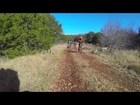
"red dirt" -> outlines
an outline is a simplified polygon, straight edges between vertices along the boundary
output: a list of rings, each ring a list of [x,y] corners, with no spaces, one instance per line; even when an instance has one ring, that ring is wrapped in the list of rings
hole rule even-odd
[[[60,61],[60,66],[59,71],[60,69],[60,75],[59,79],[56,83],[54,89],[53,87],[53,91],[74,92],[79,92],[83,91],[87,92],[88,91],[87,87],[90,85],[83,82],[79,77],[80,72],[79,69],[78,65],[74,61],[74,56],[73,58],[72,53],[79,54],[74,48],[75,47],[71,46],[73,47],[66,50],[65,49],[64,55],[62,61],[61,63]],[[104,78],[109,80],[110,81],[114,81],[118,83],[124,88],[122,88],[117,89],[120,91],[126,91],[125,89],[126,87],[128,91],[140,91],[140,84],[134,85],[126,76],[116,73],[118,72],[112,69],[112,68],[105,64],[101,62],[96,58],[87,54],[84,51],[80,56],[85,60],[89,61],[89,67],[93,69],[93,70],[97,70]]]
[[[75,52],[77,51],[73,51],[69,49],[70,50],[65,50],[64,54],[63,59],[60,66],[60,74],[61,74],[59,79],[56,84],[56,87],[52,90],[54,91],[69,92],[81,92],[88,91],[87,88],[87,84],[84,84],[83,86],[82,81],[83,80],[79,79],[79,74],[78,76],[79,72],[78,69],[79,69],[77,65],[73,60],[73,58],[71,54],[68,52]]]
[[[87,55],[84,51],[82,54],[83,59],[85,59],[89,61],[90,67],[94,70],[98,70],[102,75],[103,76],[110,81],[114,81],[118,83],[129,90],[130,91],[140,91],[140,84],[138,85],[139,84],[134,84],[127,76],[120,74],[117,73],[117,71],[105,64],[101,62],[96,58],[92,56]],[[120,88],[120,91],[125,91],[124,88]]]

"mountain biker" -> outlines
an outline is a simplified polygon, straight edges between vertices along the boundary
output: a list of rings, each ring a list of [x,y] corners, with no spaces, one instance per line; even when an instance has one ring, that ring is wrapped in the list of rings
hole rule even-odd
[[[82,45],[84,41],[82,38],[83,37],[80,37],[77,42],[78,42],[78,51],[80,46],[81,45]]]
[[[70,48],[72,44],[72,41],[70,41],[70,46],[69,44]]]
[[[67,48],[71,47],[70,46],[70,41],[68,39],[67,44]]]

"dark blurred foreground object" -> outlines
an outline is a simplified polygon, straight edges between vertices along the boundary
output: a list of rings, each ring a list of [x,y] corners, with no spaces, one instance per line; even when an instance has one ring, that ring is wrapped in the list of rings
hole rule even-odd
[[[19,92],[20,81],[18,77],[18,73],[14,70],[1,68],[0,71],[0,92]]]

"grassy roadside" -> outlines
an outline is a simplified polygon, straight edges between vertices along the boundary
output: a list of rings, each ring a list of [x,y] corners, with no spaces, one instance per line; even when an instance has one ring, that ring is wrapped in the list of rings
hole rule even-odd
[[[77,64],[80,68],[80,74],[79,74],[82,81],[83,81],[83,85],[85,83],[89,84],[88,89],[87,87],[88,91],[95,92],[114,92],[112,91],[116,92],[125,91],[130,91],[129,89],[120,84],[121,83],[112,78],[112,75],[110,76],[107,74],[100,71],[101,68],[99,66],[98,70],[96,67],[95,68],[91,66],[94,66],[97,64],[93,65],[95,64],[92,65],[89,63],[90,61],[86,59],[82,59],[84,58],[80,55],[73,54],[73,55],[75,59],[74,59]],[[91,59],[91,61],[94,61],[94,59]]]
[[[84,51],[88,53],[90,53],[90,55],[94,56],[100,59],[100,61],[101,61],[106,64],[110,66],[116,70],[120,73],[121,73],[127,76],[135,83],[140,84],[140,63],[139,52],[136,50],[129,50],[121,51],[117,50],[111,53],[107,52],[109,51],[99,52],[95,54],[92,53],[94,49],[99,49],[99,47],[97,47],[90,45],[86,44],[84,47]]]
[[[24,56],[3,62],[1,60],[0,64],[0,68],[8,69],[8,68],[18,72],[18,77],[20,81],[20,91],[39,91],[37,92],[51,91],[50,89],[53,84],[57,78],[58,76],[58,70],[57,70],[59,65],[59,61],[61,60],[63,53],[63,52],[66,47],[65,43],[60,45],[56,45],[51,48],[51,54],[44,54],[38,53],[40,54]]]

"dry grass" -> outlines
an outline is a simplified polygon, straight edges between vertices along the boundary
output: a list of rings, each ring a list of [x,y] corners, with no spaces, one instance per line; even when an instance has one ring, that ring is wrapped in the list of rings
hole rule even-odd
[[[107,64],[119,72],[124,74],[130,78],[133,82],[140,83],[140,63],[139,52],[137,50],[121,51],[117,50],[111,53],[107,52],[102,52],[95,54],[91,54],[94,56],[98,58],[103,62]],[[92,46],[87,44],[86,47],[87,45],[89,49],[88,52],[92,52],[93,50],[94,49],[98,47]]]
[[[91,52],[94,47],[92,44],[84,44],[83,49],[84,52]]]
[[[61,60],[63,53],[64,48],[65,50],[66,45],[56,45],[51,48],[51,54],[40,54],[42,53],[35,55],[23,56],[15,59],[4,62],[0,62],[0,68],[8,69],[7,68],[14,70],[18,72],[18,76],[20,81],[20,91],[39,91],[37,92],[52,91],[50,90],[53,84],[58,77],[58,66],[60,60]]]
[[[83,59],[82,56],[74,54],[73,54],[75,62],[77,63],[80,68],[80,74],[79,74],[81,79],[83,80],[83,85],[85,81],[88,85],[89,83],[88,91],[97,92],[116,92],[118,91],[119,93],[122,88],[125,91],[129,91],[126,87],[125,90],[123,86],[122,86],[114,80],[112,80],[114,79],[110,80],[106,78],[106,74],[100,72],[100,70],[93,70],[93,68],[89,67],[92,65],[90,65],[88,60]]]

